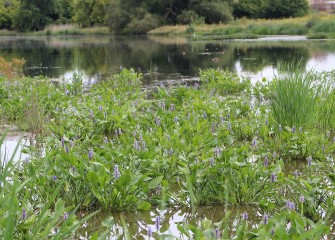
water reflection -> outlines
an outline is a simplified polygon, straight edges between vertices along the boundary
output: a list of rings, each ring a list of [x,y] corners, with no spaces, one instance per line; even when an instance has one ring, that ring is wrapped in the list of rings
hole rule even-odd
[[[104,36],[94,37],[0,37],[0,45],[1,55],[6,58],[17,57],[26,59],[26,63],[24,73],[29,76],[43,75],[54,78],[71,78],[73,73],[83,73],[83,78],[90,84],[105,78],[125,67],[134,69],[145,74],[147,83],[157,80],[165,81],[174,80],[180,81],[197,77],[200,68],[219,67],[228,69],[242,75],[251,77],[255,81],[263,77],[272,78],[276,71],[277,63],[290,62],[300,62],[306,70],[313,68],[319,71],[334,69],[333,64],[335,57],[335,41],[283,41],[279,38],[275,41],[267,39],[260,41],[218,41],[214,42],[192,41],[185,38],[149,37],[108,37]],[[160,73],[153,76],[153,72]]]
[[[101,229],[101,222],[110,215],[113,215],[115,223],[114,227],[111,230],[112,239],[125,239],[126,234],[133,239],[148,239],[148,229],[151,228],[153,239],[158,239],[159,236],[166,235],[173,236],[179,240],[181,236],[181,233],[177,226],[183,226],[183,224],[191,224],[200,227],[202,221],[208,221],[213,225],[222,221],[225,223],[230,232],[235,232],[237,224],[242,218],[242,214],[248,213],[248,221],[250,226],[255,226],[259,224],[262,219],[263,213],[258,210],[260,209],[243,207],[233,208],[226,208],[222,206],[217,206],[213,207],[197,207],[196,209],[188,208],[169,208],[162,210],[157,209],[150,211],[134,211],[136,212],[101,214],[96,216],[87,223],[80,231],[82,235],[88,235],[100,229]],[[158,215],[160,219],[160,223],[157,227],[157,219]]]

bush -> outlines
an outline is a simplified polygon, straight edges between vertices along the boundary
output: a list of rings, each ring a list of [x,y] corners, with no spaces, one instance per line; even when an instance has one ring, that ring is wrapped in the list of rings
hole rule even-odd
[[[232,14],[232,10],[228,3],[224,2],[218,2],[204,2],[197,5],[195,9],[198,14],[204,17],[205,17],[205,22],[209,24],[216,23],[226,23],[232,20],[233,18]]]
[[[160,20],[158,16],[148,13],[146,13],[143,19],[139,20],[136,18],[132,19],[130,23],[127,25],[124,31],[124,33],[140,34],[144,34],[160,25]]]
[[[177,22],[181,24],[190,24],[194,22],[195,20],[199,18],[199,16],[195,11],[191,10],[186,10],[188,11],[183,11],[177,18]]]

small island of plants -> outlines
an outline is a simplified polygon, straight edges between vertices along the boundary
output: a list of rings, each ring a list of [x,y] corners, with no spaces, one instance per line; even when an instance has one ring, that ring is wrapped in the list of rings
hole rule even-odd
[[[83,223],[99,211],[144,211],[155,208],[187,207],[195,209],[202,206],[224,206],[227,211],[226,217],[219,222],[204,220],[197,225],[181,222],[179,226],[180,236],[168,236],[164,232],[148,230],[149,237],[176,239],[180,237],[198,239],[322,239],[333,235],[335,188],[335,103],[335,72],[313,73],[303,73],[302,69],[286,66],[281,74],[271,81],[264,80],[254,85],[247,79],[241,78],[234,73],[218,69],[200,69],[200,81],[170,85],[163,82],[160,87],[147,87],[142,85],[142,76],[131,69],[125,69],[108,80],[89,86],[83,86],[80,75],[74,75],[72,82],[57,82],[41,77],[32,78],[26,77],[0,78],[0,111],[2,120],[16,125],[22,130],[36,134],[40,140],[22,150],[30,156],[20,161],[10,159],[2,160],[0,168],[0,237],[6,239],[55,239],[78,238]],[[113,230],[113,217],[102,222],[101,228],[92,234],[90,239],[104,239],[108,236],[118,237]],[[250,224],[247,211],[240,216],[229,210],[241,207],[260,213],[258,224]],[[304,166],[300,169],[287,168],[294,162]],[[1,143],[7,134],[2,134]],[[127,234],[120,236],[127,239]]]

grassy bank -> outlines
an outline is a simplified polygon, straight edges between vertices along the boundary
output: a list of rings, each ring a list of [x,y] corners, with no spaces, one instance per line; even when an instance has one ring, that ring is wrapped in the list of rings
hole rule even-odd
[[[298,18],[280,19],[273,20],[259,19],[255,20],[247,19],[241,19],[235,20],[228,24],[199,25],[185,26],[166,26],[155,29],[149,32],[150,35],[180,35],[191,36],[195,39],[203,40],[220,39],[243,38],[256,38],[257,36],[270,35],[306,35],[310,38],[334,38],[335,26],[335,16],[328,14],[313,14],[307,16]]]
[[[0,36],[49,36],[70,35],[111,35],[111,33],[108,27],[98,27],[84,28],[80,28],[79,26],[71,24],[66,24],[68,25],[51,25],[46,28],[42,31],[30,32],[21,32],[5,30],[1,30],[0,32]]]

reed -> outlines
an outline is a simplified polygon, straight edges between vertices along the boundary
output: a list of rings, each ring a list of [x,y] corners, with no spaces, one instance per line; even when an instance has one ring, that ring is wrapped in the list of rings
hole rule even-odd
[[[273,94],[269,104],[274,118],[277,123],[286,126],[307,126],[311,127],[315,121],[316,113],[316,109],[321,88],[320,85],[315,85],[315,76],[312,70],[305,73],[295,66],[290,64],[278,67],[286,72],[275,77],[273,85]]]

